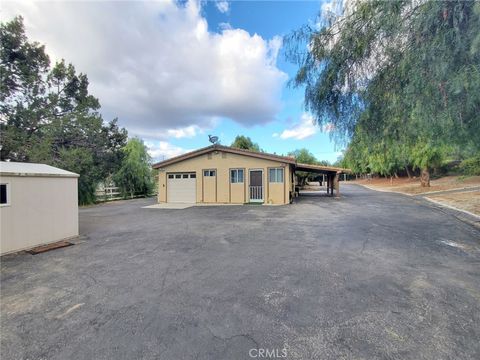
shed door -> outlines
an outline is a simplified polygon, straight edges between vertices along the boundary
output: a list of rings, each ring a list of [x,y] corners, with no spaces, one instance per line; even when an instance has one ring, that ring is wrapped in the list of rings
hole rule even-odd
[[[167,175],[167,202],[172,203],[196,203],[196,173],[174,173]]]

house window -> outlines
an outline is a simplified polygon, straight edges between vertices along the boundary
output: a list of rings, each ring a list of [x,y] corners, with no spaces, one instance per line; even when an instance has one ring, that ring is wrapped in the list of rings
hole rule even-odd
[[[231,169],[230,171],[230,175],[231,183],[243,183],[244,181],[244,170],[242,169]]]
[[[5,183],[4,184],[0,184],[0,206],[6,206],[10,204],[10,201],[9,196],[10,198],[9,189],[9,184]]]
[[[168,177],[169,179],[173,179],[174,177],[174,175],[173,174],[169,174]]]
[[[269,169],[269,182],[272,183],[283,183],[284,179],[284,169],[282,168],[272,168],[274,169]]]
[[[214,170],[205,170],[204,172],[204,176],[207,177],[212,177],[216,176],[216,171]]]

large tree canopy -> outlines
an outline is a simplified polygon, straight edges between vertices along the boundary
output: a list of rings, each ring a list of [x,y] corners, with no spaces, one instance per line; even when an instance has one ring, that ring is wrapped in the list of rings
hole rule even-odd
[[[231,147],[241,149],[256,151],[260,152],[261,151],[260,146],[256,143],[253,142],[250,137],[245,136],[241,135],[237,135],[232,144],[231,143]]]
[[[121,150],[127,139],[127,131],[118,127],[116,119],[105,124],[98,111],[100,107],[99,100],[88,93],[88,77],[84,74],[77,74],[73,65],[67,64],[62,60],[51,67],[49,58],[43,46],[35,42],[29,42],[25,34],[22,17],[17,17],[11,21],[0,24],[0,39],[1,43],[0,62],[0,100],[1,160],[40,162],[63,168],[80,174],[79,183],[79,203],[89,203],[95,200],[95,189],[98,182],[116,171],[120,165],[123,154]]]
[[[289,156],[293,156],[296,160],[297,162],[307,164],[318,164],[318,160],[316,158],[309,150],[305,148],[301,148],[293,151],[288,154]]]
[[[305,86],[305,103],[319,123],[333,122],[337,141],[351,141],[346,154],[347,165],[359,172],[373,171],[385,175],[390,175],[402,167],[411,166],[422,169],[426,186],[429,182],[429,169],[436,166],[446,154],[461,153],[465,156],[472,156],[480,152],[480,3],[473,1],[357,1],[340,15],[323,19],[323,27],[306,27],[294,33],[288,41],[289,47],[288,57],[300,66],[293,83],[298,86]]]

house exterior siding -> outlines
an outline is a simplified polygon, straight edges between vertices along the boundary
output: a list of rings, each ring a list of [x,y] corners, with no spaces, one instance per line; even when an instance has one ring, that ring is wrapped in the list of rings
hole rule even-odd
[[[163,166],[158,169],[158,202],[168,202],[167,193],[167,174],[196,172],[196,203],[232,203],[241,204],[249,202],[249,169],[261,169],[263,173],[263,204],[288,204],[290,200],[290,193],[293,189],[291,165],[285,162],[261,158],[219,150],[212,149],[212,151],[168,165]],[[283,183],[269,183],[269,168],[284,168]],[[230,169],[244,169],[243,183],[230,183]],[[204,170],[214,170],[217,176],[204,176]]]

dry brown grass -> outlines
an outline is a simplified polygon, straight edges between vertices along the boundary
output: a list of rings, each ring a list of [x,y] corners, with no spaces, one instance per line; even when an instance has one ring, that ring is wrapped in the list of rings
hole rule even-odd
[[[367,186],[374,189],[392,191],[413,195],[422,194],[431,199],[458,209],[465,210],[475,214],[480,215],[480,191],[470,189],[480,186],[480,176],[473,176],[465,178],[457,176],[449,176],[437,179],[431,181],[431,186],[424,188],[420,186],[420,180],[417,178],[411,179],[405,178],[393,179],[377,178],[369,180],[361,180],[352,182]],[[441,191],[456,190],[464,190],[464,191],[449,193],[436,193]]]
[[[468,211],[477,215],[480,215],[480,191],[463,191],[465,192],[452,193],[448,194],[430,195],[427,197],[442,203],[460,209]]]
[[[384,178],[377,178],[369,180],[360,180],[353,182],[382,190],[394,191],[409,194],[423,194],[431,192],[468,188],[480,186],[480,176],[473,176],[465,178],[457,176],[449,176],[436,179],[431,181],[431,187],[420,187],[420,178],[414,178],[410,179],[406,178],[401,178],[392,180]]]

